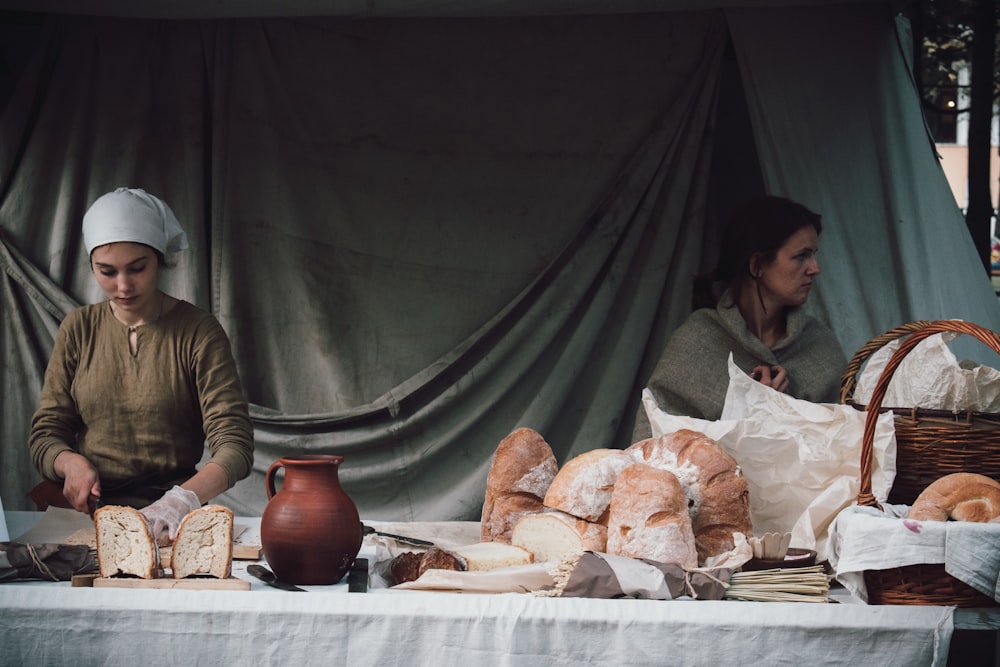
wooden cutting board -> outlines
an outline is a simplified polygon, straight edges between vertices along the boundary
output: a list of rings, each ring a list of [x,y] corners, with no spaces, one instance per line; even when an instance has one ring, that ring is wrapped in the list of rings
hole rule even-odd
[[[195,577],[180,579],[167,578],[153,579],[123,578],[105,578],[97,577],[92,580],[92,586],[96,588],[162,589],[199,590],[250,590],[251,582],[232,577],[225,579],[219,579],[208,577]]]

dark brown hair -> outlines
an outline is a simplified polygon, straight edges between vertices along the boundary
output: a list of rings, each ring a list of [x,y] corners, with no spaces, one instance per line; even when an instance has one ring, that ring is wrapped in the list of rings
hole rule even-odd
[[[723,236],[716,268],[708,273],[695,277],[692,301],[693,308],[715,307],[719,298],[715,288],[718,283],[730,289],[731,294],[736,295],[745,281],[751,278],[750,260],[756,254],[760,253],[765,264],[774,260],[777,252],[790,237],[805,226],[812,226],[819,235],[822,230],[821,216],[802,205],[782,197],[762,196],[748,201],[738,207],[730,217]]]

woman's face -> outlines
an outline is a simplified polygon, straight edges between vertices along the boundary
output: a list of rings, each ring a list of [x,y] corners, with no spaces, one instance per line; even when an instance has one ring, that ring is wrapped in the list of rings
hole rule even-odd
[[[91,254],[92,269],[99,285],[111,302],[122,311],[142,314],[154,301],[157,290],[157,282],[159,266],[157,254],[152,248],[143,244],[128,242],[116,242],[95,248]]]
[[[816,258],[818,250],[818,234],[813,226],[807,225],[790,236],[777,252],[774,261],[760,265],[759,282],[762,296],[768,306],[787,307],[802,306],[807,300],[815,278],[821,272]]]

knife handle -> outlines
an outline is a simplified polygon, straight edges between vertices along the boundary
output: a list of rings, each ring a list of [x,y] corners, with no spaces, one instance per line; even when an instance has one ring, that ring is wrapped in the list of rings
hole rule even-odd
[[[357,592],[363,593],[367,591],[368,585],[368,558],[356,558],[351,567],[348,576],[348,592],[354,593]]]

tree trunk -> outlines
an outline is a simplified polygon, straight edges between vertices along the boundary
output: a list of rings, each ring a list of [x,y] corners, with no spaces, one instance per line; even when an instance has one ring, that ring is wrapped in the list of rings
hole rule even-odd
[[[966,224],[980,255],[988,276],[990,271],[990,222],[993,211],[990,188],[991,129],[993,98],[993,73],[996,33],[996,2],[989,0],[976,3],[973,32],[971,98],[969,122],[968,149],[968,172],[969,204],[966,216]]]

